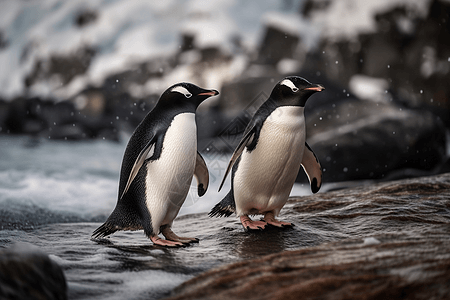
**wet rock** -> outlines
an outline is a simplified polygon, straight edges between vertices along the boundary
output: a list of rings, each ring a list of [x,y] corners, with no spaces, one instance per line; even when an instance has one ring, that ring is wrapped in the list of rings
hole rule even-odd
[[[370,179],[380,179],[397,170],[406,169],[412,169],[429,172],[440,167],[446,158],[445,147],[446,147],[445,128],[441,121],[435,115],[428,111],[417,111],[409,109],[387,102],[362,101],[355,98],[350,98],[311,109],[307,114],[307,141],[318,157],[324,170],[323,174],[325,182],[336,181]]]
[[[169,299],[362,299],[446,299],[450,293],[450,272],[450,234],[448,230],[450,223],[450,174],[383,183],[301,197],[292,198],[282,211],[281,219],[295,223],[296,227],[289,231],[280,231],[279,236],[265,232],[247,235],[250,241],[244,249],[245,240],[235,250],[243,256],[257,257],[221,266],[199,275],[176,288]],[[216,245],[225,249],[237,240],[229,224],[219,231],[222,238]],[[188,231],[189,224],[179,224],[187,219],[177,223]],[[257,256],[260,251],[273,254]],[[227,231],[230,238],[225,238]]]
[[[50,259],[49,256],[41,251],[36,247],[29,244],[19,243],[5,249],[0,250],[0,298],[5,299],[67,299],[67,284],[62,270],[59,265]]]

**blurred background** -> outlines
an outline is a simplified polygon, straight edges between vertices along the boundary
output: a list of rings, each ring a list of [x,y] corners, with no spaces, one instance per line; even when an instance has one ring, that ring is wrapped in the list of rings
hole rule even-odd
[[[249,119],[261,103],[266,100],[276,82],[289,75],[298,75],[325,86],[326,90],[311,97],[306,106],[307,141],[318,156],[323,168],[325,182],[383,180],[449,172],[450,82],[450,0],[320,0],[240,1],[218,0],[201,1],[77,0],[1,0],[0,5],[0,147],[0,200],[26,198],[33,202],[39,197],[53,205],[61,205],[60,198],[83,198],[91,210],[98,197],[108,197],[108,210],[114,206],[121,158],[127,141],[134,128],[153,107],[163,91],[175,83],[184,81],[220,91],[220,96],[209,99],[198,110],[199,149],[206,157],[213,181],[220,180],[226,163]],[[297,181],[306,182],[306,176],[301,172]]]

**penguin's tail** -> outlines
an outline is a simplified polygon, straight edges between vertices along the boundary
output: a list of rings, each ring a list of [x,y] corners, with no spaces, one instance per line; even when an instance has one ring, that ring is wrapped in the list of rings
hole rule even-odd
[[[213,207],[209,213],[209,217],[228,217],[234,213],[235,213],[236,209],[236,207],[234,197],[232,190],[230,190],[230,192],[217,204]]]
[[[119,230],[121,230],[116,226],[111,225],[109,222],[106,222],[103,224],[94,231],[91,237],[93,239],[102,238],[114,233],[115,232]]]

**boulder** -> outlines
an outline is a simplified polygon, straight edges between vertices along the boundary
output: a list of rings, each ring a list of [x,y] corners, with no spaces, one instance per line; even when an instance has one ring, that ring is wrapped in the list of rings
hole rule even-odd
[[[311,109],[307,114],[307,141],[318,157],[323,169],[323,178],[325,182],[368,179],[383,179],[388,175],[399,170],[410,169],[426,172],[436,172],[446,159],[445,149],[446,145],[445,128],[440,119],[430,112],[413,110],[387,102],[381,102],[365,101],[354,98],[349,98]]]
[[[244,259],[220,266],[200,274],[177,287],[168,299],[174,300],[201,299],[446,299],[450,293],[450,234],[448,230],[450,223],[450,174],[382,183],[300,197],[293,197],[283,209],[281,219],[296,223],[292,230],[276,230],[238,235],[234,229],[235,225],[229,221],[220,229],[208,229],[215,238],[221,237],[209,250],[210,255],[230,256],[228,252],[237,254]],[[189,224],[179,224],[189,220],[185,219],[174,224],[189,232]],[[201,220],[200,216],[196,216],[195,221]]]
[[[449,63],[450,51],[448,46],[450,38],[450,31],[448,19],[450,15],[450,6],[448,2],[439,0],[424,1],[419,3],[400,1],[392,1],[389,6],[383,7],[371,4],[366,7],[359,5],[357,1],[344,7],[341,2],[329,0],[323,0],[307,1],[302,14],[316,24],[325,23],[323,34],[316,51],[309,52],[303,69],[318,71],[346,87],[353,74],[360,74],[388,80],[390,89],[397,95],[396,100],[400,101],[411,107],[429,110],[440,117],[448,127],[450,123],[450,90],[447,83],[450,79],[450,72]],[[338,8],[352,14],[368,15],[366,22],[357,22],[349,23],[343,22],[335,15]],[[373,24],[368,29],[367,24]],[[337,33],[332,36],[329,32]]]
[[[50,257],[33,245],[21,243],[18,243],[6,249],[0,250],[0,298],[3,299],[59,299],[57,300],[67,299],[67,285],[65,277],[62,270],[58,264],[49,258]]]

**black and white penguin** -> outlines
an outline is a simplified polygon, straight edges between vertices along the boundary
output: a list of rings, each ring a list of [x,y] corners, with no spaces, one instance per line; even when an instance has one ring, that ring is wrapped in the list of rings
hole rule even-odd
[[[104,237],[120,230],[138,230],[143,229],[147,237],[155,244],[165,246],[177,246],[192,242],[199,242],[196,238],[179,237],[171,230],[171,226],[187,196],[193,176],[198,180],[198,195],[203,196],[207,189],[209,181],[208,169],[203,158],[197,150],[197,132],[195,118],[196,109],[205,99],[220,94],[215,90],[208,90],[189,83],[179,83],[170,87],[162,94],[155,107],[136,128],[129,141],[124,154],[121,169],[117,204],[107,221],[93,232],[92,238]],[[165,236],[165,240],[158,237],[159,232]]]
[[[277,83],[268,99],[262,104],[248,124],[241,140],[231,158],[219,189],[220,190],[231,168],[232,170],[231,191],[210,211],[209,216],[229,216],[235,212],[239,218],[245,230],[264,229],[267,224],[279,227],[293,226],[293,224],[280,221],[275,218],[287,201],[301,165],[307,174],[313,194],[319,191],[322,181],[322,170],[319,162],[313,151],[306,142],[304,108],[307,99],[316,92],[321,92],[325,88],[318,84],[312,84],[303,78],[296,76],[290,76]],[[249,215],[263,214],[264,218],[260,221],[250,220]]]

